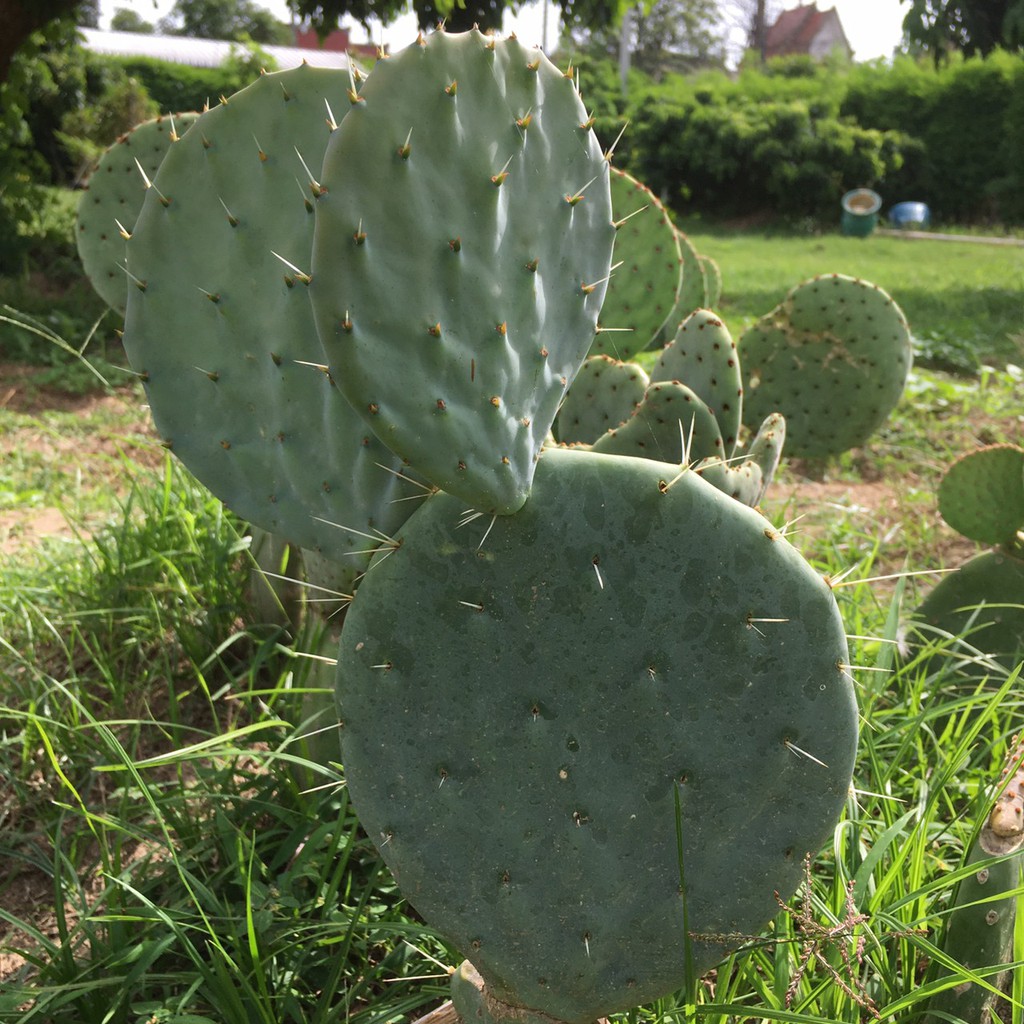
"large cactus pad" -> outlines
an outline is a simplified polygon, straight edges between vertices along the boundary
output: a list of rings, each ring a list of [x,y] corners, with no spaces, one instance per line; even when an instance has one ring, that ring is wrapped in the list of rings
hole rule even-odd
[[[376,531],[392,532],[411,510],[410,503],[393,501],[416,491],[396,474],[408,472],[363,424],[325,372],[306,286],[316,206],[321,190],[314,177],[329,139],[328,105],[343,110],[350,77],[341,71],[305,67],[265,76],[201,117],[164,158],[127,246],[129,267],[135,282],[130,289],[124,343],[133,367],[143,374],[158,432],[193,473],[241,516],[301,547],[329,553],[356,575],[369,559],[358,553],[372,547]]]
[[[547,448],[540,458],[531,498],[519,513],[459,529],[465,504],[445,493],[429,498],[400,531],[401,546],[370,570],[349,611],[342,637],[338,679],[345,769],[355,807],[411,903],[470,958],[497,999],[580,1024],[668,993],[714,965],[734,936],[758,932],[800,882],[804,855],[826,841],[848,793],[858,728],[843,627],[828,586],[763,518],[689,473],[647,460]]]
[[[909,329],[902,311],[886,293],[871,283],[837,274],[816,277],[794,288],[780,305],[749,328],[738,341],[745,382],[744,423],[752,429],[774,411],[782,412],[787,422],[787,454],[815,458],[838,454],[865,442],[886,419],[901,396],[912,358]]]
[[[574,85],[541,54],[512,39],[497,41],[474,31],[462,34],[438,33],[377,64],[328,147],[323,169],[324,196],[318,204],[311,291],[324,352],[339,386],[381,440],[439,486],[484,512],[511,513],[526,501],[537,457],[564,394],[593,340],[609,270],[613,237],[607,166]]]

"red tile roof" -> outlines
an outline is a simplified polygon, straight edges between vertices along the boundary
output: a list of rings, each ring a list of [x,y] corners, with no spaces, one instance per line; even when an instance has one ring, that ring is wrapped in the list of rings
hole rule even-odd
[[[835,15],[834,7],[827,12],[819,12],[815,3],[781,12],[774,24],[768,30],[766,36],[766,52],[768,56],[781,56],[791,54],[805,54],[810,52],[812,42],[822,27],[826,14]]]

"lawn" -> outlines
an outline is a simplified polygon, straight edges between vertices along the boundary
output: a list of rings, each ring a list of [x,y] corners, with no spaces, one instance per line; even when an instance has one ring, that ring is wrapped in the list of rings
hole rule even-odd
[[[5,558],[0,597],[0,1021],[90,1024],[298,1022],[376,1024],[413,1018],[442,1004],[458,955],[406,904],[359,825],[348,800],[330,705],[331,666],[301,655],[322,648],[314,616],[291,631],[254,603],[247,528],[170,459],[149,434],[140,385],[103,363],[113,388],[78,385],[70,396],[40,364],[38,339],[9,364],[0,391],[0,542]],[[689,224],[691,241],[721,265],[725,286],[721,312],[735,332],[779,302],[790,287],[816,272],[862,276],[888,290],[908,313],[920,360],[894,416],[867,445],[827,465],[786,462],[763,509],[821,573],[839,581],[835,591],[849,637],[863,732],[852,792],[831,844],[810,865],[808,890],[790,901],[762,936],[750,936],[716,971],[674,996],[621,1016],[621,1021],[802,1022],[914,1021],[932,991],[971,978],[943,956],[944,930],[969,848],[991,806],[1013,735],[1024,730],[1024,698],[1015,672],[993,665],[983,686],[951,671],[948,636],[910,642],[907,617],[940,576],[979,550],[940,521],[934,492],[946,464],[973,445],[1024,438],[1024,249],[895,239],[746,235]],[[64,337],[78,346],[93,322],[72,307],[57,310]],[[1016,971],[1003,1007],[1007,1021],[1024,1020],[1024,971]],[[1024,914],[1019,914],[1013,959],[1024,962]],[[119,362],[107,325],[105,359]]]

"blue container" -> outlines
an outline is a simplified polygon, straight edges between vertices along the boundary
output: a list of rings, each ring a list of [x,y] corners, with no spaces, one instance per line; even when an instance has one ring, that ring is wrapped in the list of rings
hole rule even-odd
[[[841,229],[844,236],[865,237],[871,234],[877,223],[882,201],[878,194],[868,188],[859,188],[846,193],[842,199],[842,214]]]
[[[903,229],[926,228],[930,227],[930,209],[924,202],[906,201],[895,204],[888,212],[887,217],[890,224],[895,228]]]

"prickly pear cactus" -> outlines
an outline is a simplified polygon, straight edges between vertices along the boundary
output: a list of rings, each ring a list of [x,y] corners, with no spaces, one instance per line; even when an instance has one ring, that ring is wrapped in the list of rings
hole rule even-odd
[[[127,249],[131,279],[124,342],[131,364],[143,377],[157,428],[166,444],[202,482],[245,519],[304,549],[327,550],[346,567],[350,584],[365,567],[371,549],[411,511],[411,503],[396,500],[427,491],[408,482],[412,473],[379,442],[337,390],[323,363],[307,289],[315,206],[324,196],[316,175],[330,134],[329,111],[348,104],[349,75],[341,71],[304,67],[265,76],[202,116],[166,155],[149,189]]]
[[[803,856],[828,838],[849,788],[858,728],[844,633],[829,587],[762,517],[675,466],[564,449],[543,450],[530,499],[519,513],[459,529],[465,503],[445,493],[432,496],[404,525],[393,553],[371,568],[356,595],[342,633],[338,680],[344,761],[353,802],[410,902],[467,956],[483,978],[498,1020],[523,1019],[523,1008],[576,1024],[662,996],[715,964],[733,935],[757,933],[800,882]]]
[[[719,273],[716,284],[714,276],[717,265],[713,269],[705,263],[706,257],[701,256],[686,234],[673,225],[682,260],[682,280],[676,305],[652,348],[671,342],[681,322],[697,309],[717,307],[721,291],[721,278]]]
[[[983,544],[1013,546],[1020,530],[1024,529],[1024,448],[1009,444],[998,444],[984,447],[963,454],[946,470],[939,487],[938,496],[940,514],[948,524],[966,537]]]
[[[612,167],[610,180],[612,207],[616,230],[613,263],[618,264],[610,279],[601,315],[602,330],[594,339],[590,354],[604,354],[624,361],[647,348],[666,324],[677,303],[682,282],[682,256],[675,229],[665,207],[649,189],[625,171]]]
[[[1013,893],[1020,887],[1024,858],[1024,744],[1018,740],[1013,746],[1000,783],[1000,792],[967,858],[967,863],[979,863],[978,870],[960,882],[942,945],[943,952],[960,964],[975,971],[1009,962],[1013,959],[1017,896]],[[986,979],[989,987],[968,981],[939,992],[929,1000],[925,1024],[955,1019],[982,1024],[996,1024],[1004,1018],[994,1013],[998,998],[993,989],[999,989],[1002,978],[990,975]],[[993,863],[992,857],[1005,858]]]
[[[738,341],[745,381],[744,423],[752,429],[774,410],[784,414],[787,424],[787,452],[794,457],[824,458],[863,444],[887,418],[901,396],[912,359],[911,342],[907,321],[896,303],[880,288],[867,282],[837,274],[817,277],[794,288],[780,305],[749,328]]]
[[[698,256],[705,288],[705,300],[703,304],[709,308],[718,308],[721,299],[723,284],[720,266],[714,258],[704,255]]]
[[[650,382],[648,375],[639,364],[622,362],[605,355],[592,355],[585,361],[570,388],[560,409],[556,423],[555,435],[560,443],[591,443],[629,418],[641,403]]]
[[[663,381],[649,385],[642,401],[629,420],[609,430],[592,444],[593,452],[649,458],[657,461],[684,464],[696,463],[705,458],[725,458],[725,450],[720,429],[713,410],[691,389],[678,381]]]
[[[708,459],[694,467],[696,472],[723,492],[751,507],[759,505],[779,465],[786,436],[786,426],[784,418],[778,413],[767,418],[746,451],[742,459],[735,461]]]
[[[575,86],[540,53],[512,39],[498,41],[474,31],[462,34],[437,33],[378,64],[328,146],[317,213],[311,293],[326,360],[339,387],[379,439],[433,482],[483,512],[512,513],[526,501],[538,455],[565,392],[594,338],[609,271],[613,234],[607,166]]]
[[[958,676],[970,682],[990,675],[990,666],[973,658],[973,651],[980,651],[1010,671],[1024,658],[1024,539],[1019,532],[1024,528],[1024,449],[1014,445],[992,445],[963,454],[948,468],[939,486],[939,510],[948,524],[974,541],[995,544],[995,549],[976,556],[942,579],[931,591],[914,614],[914,621],[932,635],[936,629],[957,638],[944,661],[953,662],[952,656],[966,654],[967,658],[954,658]]]
[[[712,411],[720,429],[726,457],[731,456],[738,440],[742,417],[743,387],[737,348],[727,327],[715,313],[706,309],[696,309],[682,321],[673,340],[662,352],[651,373],[652,381],[681,381],[694,391]]]
[[[125,241],[132,231],[145,197],[147,181],[153,178],[169,147],[183,135],[199,115],[193,111],[155,118],[140,124],[117,140],[103,155],[79,201],[76,224],[76,241],[83,268],[93,287],[109,306],[123,314],[127,308],[128,278],[125,272]]]

